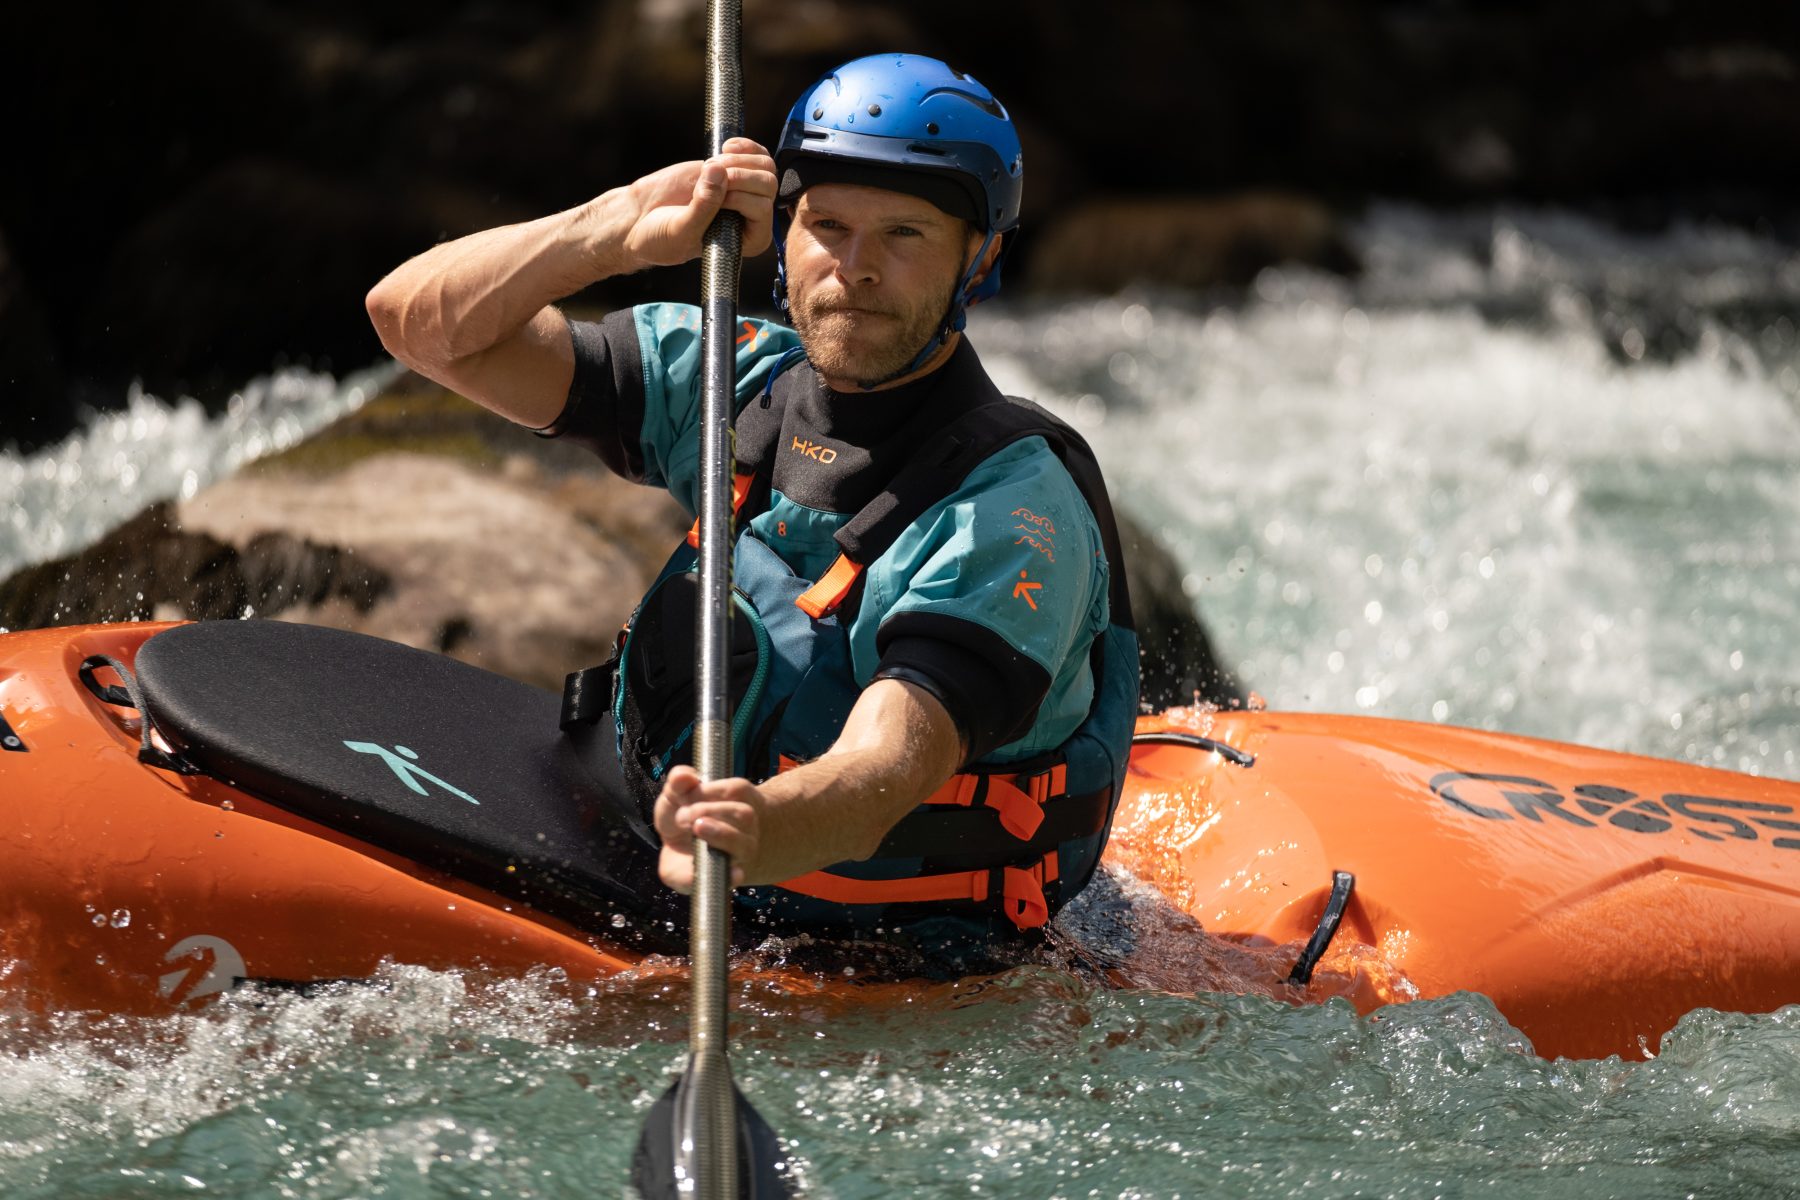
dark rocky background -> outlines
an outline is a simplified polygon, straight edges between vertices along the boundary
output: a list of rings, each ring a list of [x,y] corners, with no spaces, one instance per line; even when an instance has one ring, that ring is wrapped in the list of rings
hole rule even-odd
[[[88,408],[119,404],[133,378],[166,399],[190,393],[215,406],[248,379],[290,362],[346,371],[381,357],[361,298],[391,266],[445,238],[564,208],[700,148],[704,0],[439,0],[435,4],[192,0],[181,5],[104,8],[34,5],[11,15],[0,58],[10,138],[0,179],[0,445],[25,451],[62,437]],[[1224,291],[1284,259],[1355,272],[1341,222],[1373,197],[1449,206],[1506,200],[1592,210],[1631,227],[1702,218],[1800,237],[1794,164],[1800,140],[1800,4],[1623,0],[1487,5],[1464,0],[1135,0],[1122,4],[745,0],[746,91],[752,133],[772,143],[792,98],[835,62],[889,47],[932,53],[973,71],[1005,99],[1022,129],[1029,175],[1024,235],[1008,269],[1011,290],[1108,291],[1136,281]],[[153,507],[83,552],[0,580],[0,628],[122,618],[272,616],[337,625],[443,651],[544,686],[595,659],[683,522],[676,511],[416,379],[404,379],[354,418],[191,499]],[[1243,687],[1215,657],[1166,551],[1134,530],[1130,577],[1144,639],[1146,701],[1242,701]],[[609,281],[578,300],[594,307],[698,293],[691,270]],[[746,307],[768,295],[768,257],[746,266]]]
[[[165,397],[186,391],[216,402],[247,378],[288,361],[348,370],[379,356],[360,297],[389,266],[445,237],[561,208],[698,148],[702,0],[440,0],[435,4],[192,0],[177,6],[32,5],[10,16],[0,56],[12,136],[0,193],[0,441],[28,449],[66,433],[80,405],[114,404],[132,377]],[[1509,198],[1606,209],[1628,223],[1656,223],[1675,213],[1791,227],[1800,129],[1800,4],[1744,1],[1596,0],[1562,3],[1133,0],[1125,5],[746,0],[747,99],[754,132],[772,141],[791,98],[823,69],[850,55],[896,46],[936,54],[973,71],[1005,98],[1023,127],[1031,183],[1015,281],[1047,288],[1110,288],[1131,277],[1197,285],[1243,281],[1270,260],[1295,257],[1353,271],[1335,219],[1374,195],[1452,204]],[[611,304],[687,285],[652,274],[616,283],[590,299]],[[767,263],[747,272],[748,303],[766,294]],[[1105,233],[1124,217],[1138,236],[1114,250]]]

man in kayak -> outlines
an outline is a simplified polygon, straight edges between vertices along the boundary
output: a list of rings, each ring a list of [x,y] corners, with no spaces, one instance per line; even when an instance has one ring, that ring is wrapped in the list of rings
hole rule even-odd
[[[927,57],[886,54],[849,63],[822,79],[793,108],[775,152],[739,137],[712,160],[673,164],[564,213],[447,242],[399,267],[370,292],[367,307],[387,349],[413,369],[540,433],[589,445],[618,474],[669,490],[692,512],[697,502],[700,315],[691,305],[646,304],[591,323],[567,320],[554,302],[606,277],[697,258],[705,229],[721,209],[742,215],[746,255],[777,249],[777,305],[788,323],[741,319],[737,339],[739,500],[732,706],[738,777],[703,785],[686,762],[693,710],[693,549],[682,546],[638,609],[614,663],[572,676],[563,725],[631,835],[610,853],[652,861],[670,888],[691,889],[696,836],[732,855],[739,910],[785,928],[910,929],[926,939],[1036,929],[1093,874],[1121,784],[1136,706],[1138,666],[1115,529],[1098,471],[1082,439],[1041,410],[998,393],[962,332],[966,308],[994,294],[1018,223],[1023,174],[1018,138],[1002,105],[977,81]]]

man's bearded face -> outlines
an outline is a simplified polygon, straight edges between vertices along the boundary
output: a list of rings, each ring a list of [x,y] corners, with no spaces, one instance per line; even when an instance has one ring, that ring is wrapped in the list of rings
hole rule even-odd
[[[939,331],[972,246],[968,224],[915,197],[885,190],[842,184],[819,184],[801,194],[785,246],[791,318],[812,364],[833,387],[881,382],[906,369]]]

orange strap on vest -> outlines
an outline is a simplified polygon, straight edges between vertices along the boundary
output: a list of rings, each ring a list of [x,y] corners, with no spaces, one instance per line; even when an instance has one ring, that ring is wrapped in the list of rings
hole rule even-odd
[[[991,870],[977,870],[889,880],[858,880],[817,870],[776,885],[784,889],[835,904],[876,904],[945,901],[985,901],[989,898]],[[1053,851],[1029,868],[1001,867],[1003,912],[1021,931],[1042,927],[1050,915],[1043,885],[1058,878],[1057,854]]]
[[[841,553],[821,578],[795,601],[796,605],[814,619],[820,619],[832,612],[846,599],[864,568]]]
[[[982,804],[995,810],[1003,827],[1011,835],[1023,841],[1035,836],[1044,818],[1042,805],[1052,798],[1063,795],[1066,789],[1066,766],[1059,763],[1049,771],[1034,775],[1023,774],[1014,776],[963,774],[955,775],[921,803],[928,805],[972,807],[984,777],[988,785]],[[784,773],[799,765],[797,760],[781,754],[778,769]]]
[[[734,516],[740,511],[747,498],[750,489],[755,477],[753,473],[739,473],[734,475],[732,489],[732,508]],[[699,549],[699,522],[698,517],[686,535],[687,544],[694,549]]]
[[[996,811],[1003,827],[1013,836],[1027,841],[1035,835],[1044,818],[1042,805],[1051,798],[1063,794],[1066,787],[1066,767],[1059,763],[1052,770],[1036,775],[986,775],[987,787],[982,803]],[[968,807],[974,804],[982,775],[963,774],[954,776],[941,788],[922,803],[933,805],[952,805]]]
[[[840,554],[821,578],[795,601],[796,605],[814,619],[820,619],[834,611],[844,602],[863,570],[863,566]],[[733,516],[742,509],[755,478],[754,473],[738,473],[733,478]],[[699,546],[699,519],[695,520],[686,537],[687,544],[697,550]]]

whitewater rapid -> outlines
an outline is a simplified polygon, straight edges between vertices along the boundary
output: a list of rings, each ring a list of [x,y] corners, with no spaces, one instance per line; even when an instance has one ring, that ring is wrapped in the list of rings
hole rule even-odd
[[[1353,281],[1293,268],[1265,271],[1247,294],[1045,298],[978,309],[971,336],[1004,388],[1047,400],[1092,437],[1119,499],[1166,540],[1223,655],[1271,706],[1366,713],[1509,730],[1800,778],[1800,429],[1800,252],[1762,237],[1698,224],[1638,235],[1569,213],[1504,210],[1449,215],[1385,206],[1351,230],[1366,270]],[[1800,1007],[1762,1015],[1690,1013],[1645,1063],[1544,1061],[1483,997],[1463,993],[1357,1016],[1342,1002],[1296,1008],[1251,996],[1160,994],[1036,965],[823,1015],[815,998],[742,975],[735,986],[733,1073],[791,1144],[818,1196],[1462,1196],[1789,1195],[1800,1163]],[[544,971],[516,981],[394,965],[370,983],[234,991],[207,1008],[153,1020],[0,1010],[0,1190],[11,1196],[558,1197],[617,1193],[646,1110],[683,1058],[682,991],[666,977],[626,975],[580,990]],[[31,456],[0,453],[0,572],[75,550],[156,499],[190,495],[259,455],[290,446],[379,391],[392,367],[341,379],[289,371],[249,384],[221,416],[136,393],[62,444]]]

